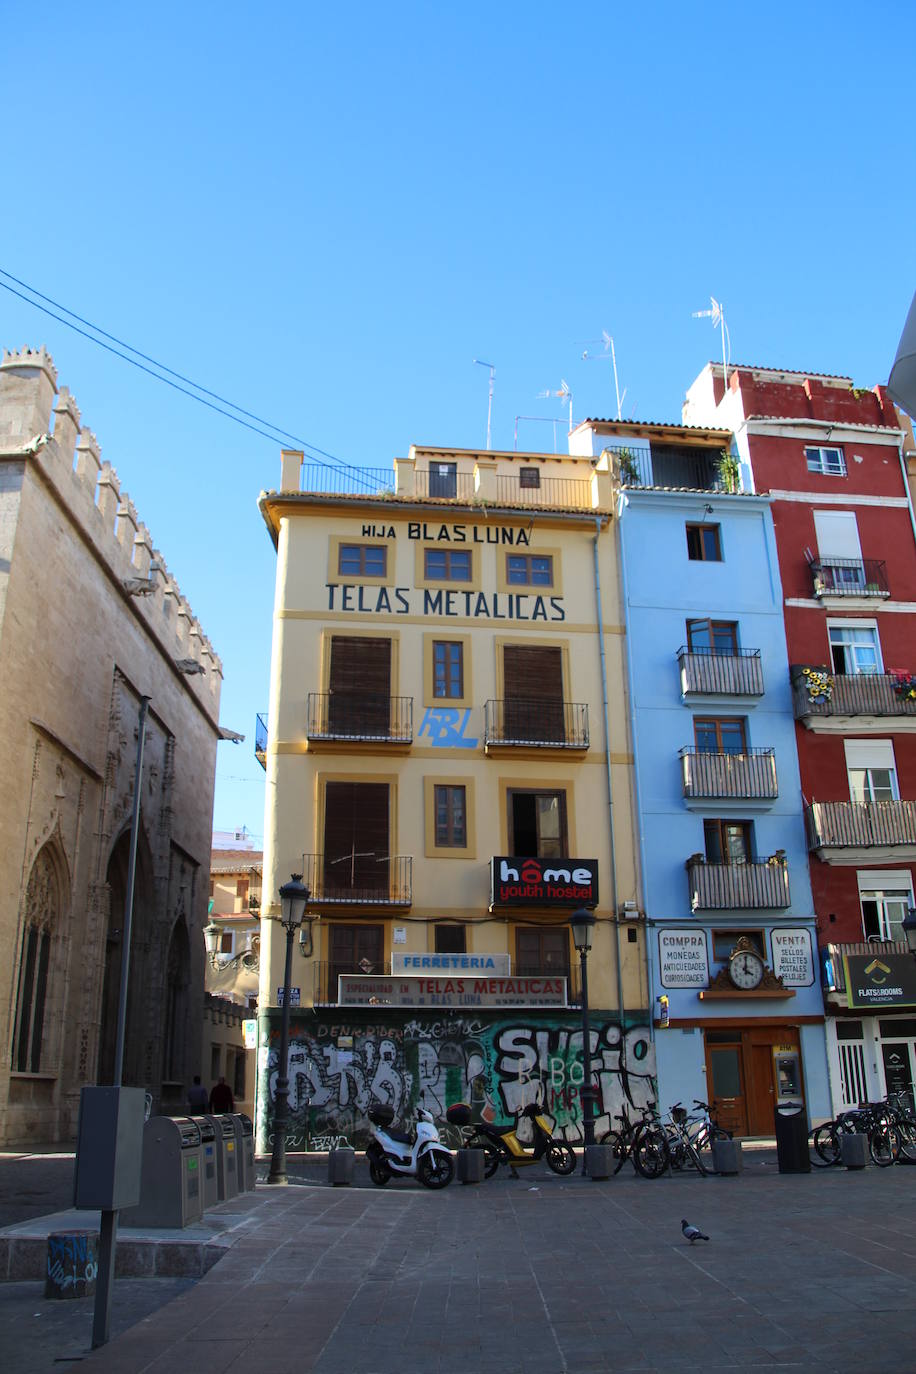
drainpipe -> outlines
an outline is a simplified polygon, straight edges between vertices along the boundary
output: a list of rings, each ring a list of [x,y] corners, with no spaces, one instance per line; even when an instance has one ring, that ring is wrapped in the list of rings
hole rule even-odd
[[[916,517],[914,511],[904,451],[905,438],[902,432],[898,443],[898,454],[907,502],[909,515],[914,537],[916,543]]]
[[[603,520],[599,515],[596,519],[596,529],[593,542],[594,570],[598,636],[602,687],[602,697],[606,747],[606,774],[610,862],[610,888],[614,915],[613,920],[616,938],[615,959],[619,1017],[621,1030],[620,1059],[623,1066],[625,1039],[624,1004],[619,923],[617,908],[617,885],[614,828],[607,675],[602,602],[599,568],[599,539]]]
[[[633,656],[629,650],[630,619],[627,571],[627,563],[625,555],[625,528],[623,518],[623,509],[627,503],[627,496],[621,492],[618,508],[618,521],[621,579],[625,634],[630,727],[634,761],[634,796],[642,890],[644,901],[647,896],[646,889],[647,865],[641,803],[640,776],[638,762],[637,733],[635,715],[635,692]],[[646,950],[648,987],[647,992],[650,1043],[655,1042],[654,1007],[654,990],[653,927],[646,910]]]

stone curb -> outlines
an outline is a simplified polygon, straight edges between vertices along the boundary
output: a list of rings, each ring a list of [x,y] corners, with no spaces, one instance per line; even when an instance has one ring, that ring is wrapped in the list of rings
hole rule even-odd
[[[116,1255],[116,1276],[126,1278],[171,1277],[202,1278],[228,1251],[232,1242],[194,1240],[190,1241],[143,1239],[123,1239],[119,1236]],[[42,1281],[46,1278],[48,1245],[47,1236],[20,1235],[0,1235],[0,1282]]]

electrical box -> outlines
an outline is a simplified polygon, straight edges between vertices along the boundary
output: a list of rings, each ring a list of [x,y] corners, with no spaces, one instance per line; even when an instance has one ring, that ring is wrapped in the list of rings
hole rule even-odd
[[[141,1191],[138,1205],[122,1212],[120,1220],[125,1227],[183,1228],[202,1217],[201,1144],[199,1126],[189,1117],[152,1117],[146,1124],[143,1134]]]
[[[82,1088],[79,1111],[74,1179],[74,1208],[111,1211],[133,1206],[139,1201],[141,1193],[141,1167],[146,1095],[141,1088],[91,1086]]]

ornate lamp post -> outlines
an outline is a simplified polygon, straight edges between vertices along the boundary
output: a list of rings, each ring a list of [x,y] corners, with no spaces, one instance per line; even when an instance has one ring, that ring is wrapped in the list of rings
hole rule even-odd
[[[583,1156],[583,1175],[587,1172],[588,1149],[595,1144],[594,1131],[594,1112],[593,1108],[594,1090],[592,1085],[587,966],[588,955],[591,945],[596,918],[593,913],[581,907],[571,915],[570,922],[575,946],[580,955],[581,983],[583,1082],[580,1094],[583,1114],[584,1149]]]
[[[280,888],[281,915],[280,922],[286,932],[286,951],[277,1083],[275,1092],[274,1139],[270,1170],[266,1181],[270,1184],[287,1184],[286,1159],[286,1137],[288,1114],[288,1050],[293,940],[302,923],[310,897],[309,889],[301,882],[302,874],[293,874],[290,881]]]

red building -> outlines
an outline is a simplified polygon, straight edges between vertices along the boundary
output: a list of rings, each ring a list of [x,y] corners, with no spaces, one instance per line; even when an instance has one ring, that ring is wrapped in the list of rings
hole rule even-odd
[[[735,433],[745,488],[772,494],[791,680],[786,692],[795,716],[804,815],[823,972],[832,1089],[837,1109],[896,1090],[912,1091],[916,1075],[916,963],[906,950],[900,925],[914,903],[916,860],[916,526],[907,475],[908,436],[885,389],[858,390],[848,378],[746,367],[729,368],[726,387],[722,365],[708,364],[686,394],[684,422],[730,428]]]

